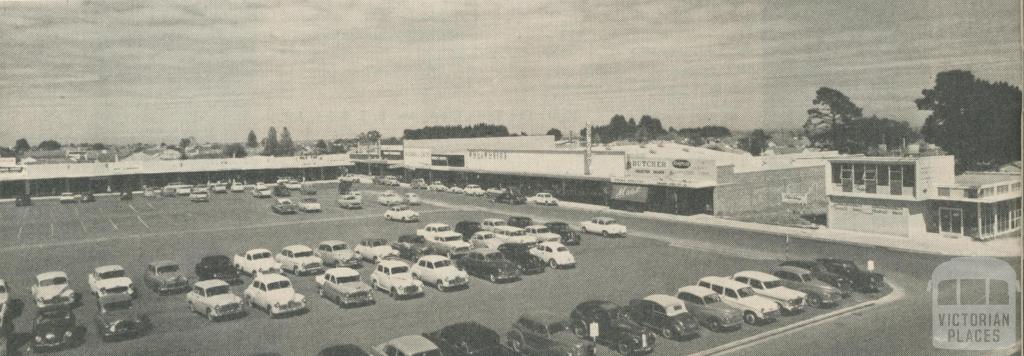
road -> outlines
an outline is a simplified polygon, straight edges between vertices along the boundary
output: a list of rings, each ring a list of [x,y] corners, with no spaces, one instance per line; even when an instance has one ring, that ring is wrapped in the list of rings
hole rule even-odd
[[[292,277],[298,290],[309,298],[310,311],[303,315],[273,321],[257,310],[242,319],[212,324],[186,311],[183,295],[159,297],[146,293],[136,301],[138,310],[150,314],[158,329],[141,339],[101,344],[92,329],[95,310],[91,297],[75,312],[91,330],[84,346],[56,354],[250,354],[269,351],[287,355],[307,355],[333,344],[354,343],[367,348],[397,336],[431,331],[450,323],[472,319],[503,333],[520,313],[540,308],[564,314],[586,299],[607,299],[621,304],[654,293],[669,293],[706,275],[728,275],[744,269],[770,269],[779,259],[842,256],[861,262],[874,259],[880,271],[906,291],[906,299],[785,335],[755,346],[758,354],[832,353],[855,354],[937,354],[930,344],[930,304],[924,288],[932,269],[946,258],[793,239],[786,248],[784,237],[663,221],[623,215],[616,217],[630,227],[633,237],[615,240],[586,235],[583,245],[572,250],[580,264],[577,269],[552,271],[514,283],[494,285],[474,278],[469,290],[443,293],[429,288],[424,298],[396,302],[379,293],[377,305],[343,310],[318,298],[311,277]],[[95,265],[123,264],[140,284],[142,267],[150,261],[168,258],[179,261],[187,271],[205,254],[231,254],[259,246],[275,250],[292,243],[312,244],[335,237],[353,243],[363,238],[380,236],[392,239],[421,225],[386,222],[382,219],[383,208],[373,204],[375,186],[356,185],[366,191],[366,209],[352,212],[335,207],[333,186],[323,186],[319,196],[325,206],[324,213],[278,216],[269,212],[270,201],[251,198],[248,194],[215,195],[212,203],[194,204],[183,198],[137,199],[127,203],[104,197],[98,203],[65,205],[39,200],[30,208],[0,207],[0,274],[12,285],[15,299],[30,300],[28,289],[35,274],[51,270],[67,270],[76,289],[84,292],[86,275]],[[556,207],[495,205],[477,198],[418,191],[425,199],[438,204],[416,207],[425,222],[454,222],[514,214],[574,222],[590,217],[592,213]],[[720,334],[705,331],[700,338],[685,343],[658,339],[657,355],[676,355],[693,353],[802,320],[828,311],[812,310],[803,315],[785,318],[771,325]],[[19,345],[29,330],[34,307],[28,306],[15,321]],[[846,306],[867,298],[843,302]],[[361,271],[366,278],[370,268]]]

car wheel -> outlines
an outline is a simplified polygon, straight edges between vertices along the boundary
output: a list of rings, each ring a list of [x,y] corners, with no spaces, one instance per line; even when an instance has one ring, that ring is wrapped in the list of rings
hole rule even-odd
[[[215,321],[215,317],[213,314],[211,309],[209,308],[207,308],[206,312],[206,316],[209,321],[213,322]]]
[[[676,337],[675,333],[672,329],[668,328],[664,328],[661,330],[661,334],[664,338],[668,339],[672,339]]]
[[[581,323],[578,323],[574,325],[573,330],[574,334],[581,338],[588,337],[588,331],[585,325]]]
[[[606,231],[602,231],[602,236],[606,238],[609,236],[608,232]]]
[[[435,285],[439,291],[444,292],[446,291],[446,287],[444,287],[441,280],[439,280],[435,282]]]
[[[496,283],[497,281],[497,280],[496,276],[492,273],[493,274],[489,274],[489,279],[492,283]]]
[[[620,342],[617,348],[618,353],[624,355],[628,355],[632,353],[632,351],[630,345],[626,342]]]
[[[277,317],[278,316],[274,313],[270,304],[267,304],[265,308],[271,319],[273,319]]]
[[[815,308],[819,308],[821,305],[821,297],[818,295],[809,295],[807,301],[808,305]]]
[[[716,319],[713,319],[709,321],[708,329],[709,329],[713,331],[718,332],[722,330],[722,327],[720,321]]]
[[[589,233],[588,228],[587,230],[586,226],[582,226],[581,228],[582,232],[587,233]]]
[[[392,298],[397,299],[398,295],[398,294],[396,289],[392,287],[390,290],[389,294]]]
[[[318,294],[320,297],[324,297],[325,296],[324,291],[322,287],[318,288]]]
[[[557,269],[558,267],[558,266],[557,262],[553,259],[550,259],[548,263],[551,268],[553,269]]]
[[[747,324],[751,325],[755,325],[757,321],[757,316],[752,312],[748,311],[744,313],[743,319]]]
[[[522,354],[522,342],[517,338],[512,338],[510,341],[511,347],[514,352],[518,354]]]

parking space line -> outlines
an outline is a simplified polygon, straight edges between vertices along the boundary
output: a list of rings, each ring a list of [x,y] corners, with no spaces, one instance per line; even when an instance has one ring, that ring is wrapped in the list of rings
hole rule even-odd
[[[152,203],[146,202],[146,203],[146,204],[149,208],[154,209],[156,208],[151,204]]]
[[[141,223],[148,229],[150,228],[148,224],[138,215],[136,215],[136,217],[140,223]]]
[[[75,207],[74,205],[74,209],[76,217],[78,220],[83,230],[83,232],[86,232],[87,233],[88,231],[81,218],[79,210],[76,205]]]
[[[136,214],[140,214],[138,210],[131,204],[128,204],[128,205]]]
[[[17,237],[17,238],[19,241],[22,233],[23,227],[23,226],[19,226]]]
[[[113,227],[115,230],[119,230],[119,227],[114,223],[110,217],[107,217],[108,221]]]
[[[55,235],[55,227],[53,222],[51,222],[50,225],[50,237],[54,237]]]

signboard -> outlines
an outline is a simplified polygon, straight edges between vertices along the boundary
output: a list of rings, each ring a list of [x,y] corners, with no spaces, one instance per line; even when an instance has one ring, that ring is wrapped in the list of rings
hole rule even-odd
[[[0,167],[13,167],[17,166],[17,159],[14,157],[3,157],[1,158],[0,159]]]
[[[431,150],[427,148],[408,148],[404,149],[403,160],[405,166],[413,168],[426,168],[431,166]]]
[[[626,178],[622,181],[635,182],[641,184],[648,184],[678,186],[701,186],[714,185],[717,180],[717,169],[714,160],[706,159],[690,159],[675,157],[629,156],[627,161]]]
[[[381,150],[381,155],[384,159],[389,160],[403,160],[403,151],[401,150]]]
[[[611,198],[614,200],[620,200],[644,203],[646,203],[648,199],[648,187],[642,186],[621,185],[615,184],[612,187],[612,191]]]

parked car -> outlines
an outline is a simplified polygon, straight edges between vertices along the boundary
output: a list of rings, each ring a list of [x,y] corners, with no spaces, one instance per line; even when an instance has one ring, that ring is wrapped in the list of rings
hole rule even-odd
[[[641,325],[626,317],[626,310],[611,302],[602,300],[589,300],[577,305],[570,314],[570,323],[574,332],[578,337],[594,339],[599,343],[607,346],[624,355],[653,352],[655,346],[656,336]],[[590,334],[592,323],[597,323],[598,335]]]
[[[311,184],[309,183],[305,183],[301,185],[301,192],[306,195],[315,195],[318,193],[317,189]]]
[[[528,235],[524,229],[511,226],[497,226],[492,231],[496,236],[498,238],[502,240],[506,243],[527,244],[531,245],[537,243],[537,238],[531,235]]]
[[[852,281],[835,273],[830,272],[817,262],[812,260],[788,260],[781,263],[780,266],[785,267],[795,267],[807,270],[811,272],[814,279],[824,282],[840,290],[845,298],[849,296],[853,290]]]
[[[400,183],[396,176],[384,176],[382,180],[382,184],[388,186],[399,186]]]
[[[291,193],[289,189],[285,186],[281,184],[277,184],[279,185],[275,185],[272,189],[272,192],[273,196],[280,197],[287,197],[291,196]]]
[[[127,273],[123,267],[119,265],[108,265],[96,267],[93,272],[89,274],[87,278],[91,293],[95,296],[100,296],[110,294],[127,294],[132,297],[135,297],[137,293],[132,281],[127,275]]]
[[[282,273],[282,265],[274,259],[271,251],[262,248],[251,249],[240,255],[234,255],[232,260],[235,267],[239,272],[253,276],[262,273]]]
[[[503,219],[493,218],[486,218],[480,224],[482,229],[488,231],[494,232],[495,229],[502,226],[507,226],[507,222]]]
[[[130,191],[124,191],[119,194],[119,200],[124,201],[131,201],[133,198],[133,193]]]
[[[463,194],[464,190],[460,187],[456,186],[452,185],[454,186],[449,187],[447,191],[448,193],[457,194]]]
[[[388,243],[387,239],[381,238],[371,238],[362,240],[359,244],[353,248],[354,251],[361,259],[375,263],[380,260],[390,256],[397,256],[398,252]]]
[[[468,274],[464,271],[458,268],[453,261],[446,257],[437,255],[427,255],[421,257],[412,265],[411,270],[412,276],[426,284],[432,285],[440,291],[444,292],[449,290],[469,287],[469,281]]]
[[[640,299],[634,299],[629,302],[626,314],[628,318],[667,339],[680,340],[690,339],[699,336],[699,330],[700,326],[697,320],[687,309],[683,301],[673,296],[661,294],[654,294]]]
[[[561,236],[552,232],[544,225],[532,225],[524,227],[524,229],[526,234],[532,236],[536,238],[538,242],[560,242],[562,238]]]
[[[58,198],[59,202],[63,204],[76,203],[80,200],[80,196],[70,192],[64,192]]]
[[[50,306],[39,310],[33,320],[31,335],[28,348],[28,352],[46,352],[74,348],[84,343],[86,330],[84,326],[79,325],[75,316],[69,306]]]
[[[352,194],[348,194],[339,198],[337,201],[339,207],[347,209],[362,209],[362,200],[361,196],[356,195]]]
[[[412,206],[422,205],[422,201],[418,194],[414,193],[406,193],[404,196],[404,200],[405,204]]]
[[[231,284],[238,284],[242,281],[237,269],[233,266],[230,257],[223,255],[210,255],[202,258],[194,267],[194,273],[200,281],[215,279],[221,280]]]
[[[144,276],[144,283],[146,287],[160,295],[175,293],[186,291],[190,288],[189,279],[181,273],[179,266],[176,262],[168,260],[161,260],[148,264]]]
[[[536,274],[544,272],[546,261],[531,253],[532,244],[510,243],[503,243],[497,248],[505,258],[515,264],[519,272],[526,275]]]
[[[520,276],[519,270],[515,264],[504,257],[498,250],[488,249],[476,249],[461,257],[455,260],[458,266],[462,268],[469,274],[481,278],[487,279],[493,283],[518,280]]]
[[[860,270],[856,264],[852,261],[838,258],[819,258],[815,260],[828,271],[849,280],[853,289],[860,292],[872,293],[880,291],[884,284],[884,275],[878,273]]]
[[[299,204],[299,210],[306,213],[316,212],[320,212],[322,211],[320,202],[315,198],[304,198]]]
[[[455,226],[454,231],[462,235],[464,240],[468,240],[471,236],[477,232],[483,230],[479,222],[471,221],[459,221]]]
[[[428,185],[426,183],[424,179],[413,179],[410,184],[411,189],[427,189]]]
[[[26,206],[30,206],[32,205],[32,201],[31,196],[30,196],[26,194],[21,194],[16,197],[15,202],[15,206],[19,207]]]
[[[688,311],[693,314],[702,326],[712,331],[719,332],[742,328],[743,318],[743,310],[731,306],[723,302],[720,295],[712,290],[704,287],[696,286],[686,286],[678,289],[676,297],[683,301]]]
[[[775,269],[772,273],[786,287],[803,292],[807,294],[807,304],[812,307],[819,308],[825,306],[836,306],[843,298],[842,291],[824,282],[814,279],[810,271],[798,267],[784,266]]]
[[[512,205],[520,205],[526,203],[526,197],[519,193],[511,190],[505,190],[505,191],[497,195],[491,200],[495,203],[502,203]]]
[[[576,261],[574,257],[567,247],[558,242],[542,242],[532,246],[529,251],[532,255],[536,256],[542,260],[547,262],[549,267],[553,269],[562,268],[574,268],[576,265]]]
[[[448,325],[436,331],[422,335],[430,340],[441,349],[444,356],[501,356],[509,354],[501,343],[501,337],[497,332],[476,322],[470,321]]]
[[[294,179],[290,179],[284,183],[285,187],[290,190],[301,190],[302,188],[302,183]]]
[[[559,203],[558,199],[549,193],[542,192],[527,198],[527,203],[535,204],[540,205],[557,206]]]
[[[211,186],[211,191],[214,193],[219,194],[223,194],[228,192],[228,187],[226,183],[218,182],[212,185]]]
[[[197,282],[193,285],[192,290],[186,296],[186,300],[190,311],[202,315],[211,321],[241,315],[245,313],[242,299],[238,296],[231,292],[230,285],[225,281],[217,279],[210,279]]]
[[[443,356],[442,352],[439,347],[428,339],[421,335],[408,335],[393,339],[383,344],[378,345],[374,347],[374,351],[381,356]]]
[[[287,214],[296,214],[298,210],[296,205],[290,199],[286,198],[279,198],[271,205],[271,209],[274,213],[282,215]]]
[[[336,304],[343,307],[371,304],[375,303],[371,287],[362,281],[358,272],[350,268],[344,267],[338,267],[327,270],[324,274],[314,277],[318,287],[318,294],[325,299],[332,301]]]
[[[386,206],[391,206],[401,204],[403,203],[404,199],[396,193],[392,191],[386,191],[380,194],[377,199],[378,204]]]
[[[271,189],[268,187],[263,187],[261,188],[257,186],[252,191],[252,196],[256,198],[269,198],[273,197]]]
[[[32,295],[37,307],[41,309],[43,308],[57,306],[70,306],[78,302],[81,298],[79,294],[70,286],[67,274],[61,271],[50,272],[42,273],[36,276],[35,284],[31,286]]]
[[[528,226],[533,225],[533,222],[531,218],[522,216],[513,216],[508,218],[507,223],[510,226],[521,228],[524,228]]]
[[[241,183],[235,182],[234,182],[230,184],[229,188],[230,192],[234,193],[238,193],[246,191],[245,190],[245,185]]]
[[[320,243],[314,253],[317,257],[321,258],[325,266],[339,267],[360,268],[362,263],[360,259],[354,251],[350,249],[347,243],[339,240],[328,240]]]
[[[96,200],[94,193],[90,192],[84,192],[79,195],[81,202],[86,203],[95,202]]]
[[[379,261],[370,277],[372,286],[376,289],[381,290],[389,294],[394,299],[422,296],[424,294],[423,283],[415,278],[411,275],[409,265],[402,261],[397,259],[390,258]]]
[[[614,219],[605,217],[597,217],[590,220],[584,221],[580,223],[582,231],[585,233],[599,234],[605,237],[614,236],[625,237],[627,233],[627,227],[618,223]]]
[[[323,261],[318,257],[314,256],[313,250],[307,246],[303,245],[291,245],[283,248],[274,258],[281,266],[281,271],[286,271],[294,275],[313,274],[317,274],[323,272]]]
[[[190,201],[195,202],[210,202],[210,192],[205,189],[194,189],[189,196]]]
[[[293,288],[289,279],[283,275],[275,273],[255,275],[252,283],[243,293],[243,298],[248,306],[263,309],[273,318],[292,313],[303,312],[306,308],[305,299],[304,295],[296,292]]]
[[[478,185],[474,184],[470,184],[465,186],[463,190],[463,194],[469,196],[483,196],[487,193]]]
[[[485,194],[489,196],[496,196],[501,194],[505,192],[507,190],[502,188],[493,187],[485,190]]]
[[[466,241],[470,243],[472,248],[481,248],[498,249],[503,243],[504,245],[504,240],[498,239],[494,233],[486,231],[477,231]]]
[[[427,247],[432,253],[446,256],[451,258],[463,255],[469,252],[471,245],[463,240],[461,235],[451,230],[450,226],[443,224],[429,224],[423,229],[417,230],[417,235],[423,236]]]
[[[785,287],[780,279],[767,273],[756,271],[742,271],[733,275],[732,279],[751,286],[754,292],[776,302],[782,312],[789,313],[798,313],[803,311],[806,294],[802,292]]]
[[[432,191],[442,192],[446,192],[448,191],[448,187],[447,187],[439,181],[435,181],[428,186],[427,190]]]
[[[318,352],[316,356],[372,356],[360,347],[356,345],[352,344],[344,344],[342,345],[332,345],[322,349]]]
[[[506,335],[511,350],[520,355],[552,355],[585,356],[597,355],[594,344],[586,340],[582,340],[576,337],[570,332],[568,322],[555,314],[545,311],[530,311],[520,316]]]
[[[553,222],[549,222],[544,224],[550,232],[560,235],[560,240],[564,245],[571,246],[581,245],[581,237],[576,231],[572,230],[568,224],[564,222],[557,221]]]
[[[722,300],[727,304],[743,311],[743,318],[746,323],[752,325],[768,322],[776,320],[781,313],[779,307],[774,301],[758,295],[746,284],[723,277],[710,276],[699,279],[698,285],[712,290],[720,295]]]
[[[151,330],[153,326],[148,316],[140,313],[133,309],[131,297],[125,294],[108,294],[97,297],[98,312],[96,318],[97,331],[104,342],[109,341],[139,337]]]
[[[385,219],[391,221],[410,222],[414,222],[419,221],[419,213],[415,211],[410,209],[406,206],[402,205],[395,205],[397,206],[392,206],[385,211],[384,215]]]
[[[409,261],[415,261],[422,256],[431,254],[431,250],[424,237],[412,234],[407,234],[399,236],[398,241],[391,244],[392,248],[398,252],[398,256]]]

